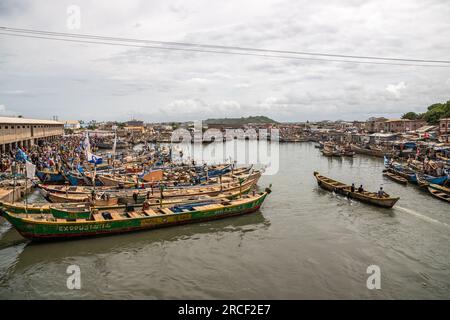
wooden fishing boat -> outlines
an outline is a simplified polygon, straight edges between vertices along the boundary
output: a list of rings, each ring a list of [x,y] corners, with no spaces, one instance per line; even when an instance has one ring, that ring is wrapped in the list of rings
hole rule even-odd
[[[67,180],[66,179],[62,173],[55,171],[45,170],[41,170],[43,171],[36,171],[36,175],[39,179],[41,181],[45,183],[50,183],[54,184],[59,183],[63,183]]]
[[[266,192],[253,195],[246,195],[236,200],[214,199],[207,201],[176,205],[172,207],[156,209],[151,208],[131,211],[123,210],[93,210],[89,218],[61,219],[46,215],[30,215],[13,213],[5,211],[4,216],[23,237],[36,241],[41,240],[60,240],[121,233],[165,227],[181,224],[191,223],[222,218],[255,212],[260,208],[270,191],[267,188]]]
[[[59,185],[39,184],[38,187],[42,188],[45,197],[46,192],[70,194],[91,194],[94,189],[92,186],[71,186]],[[249,179],[260,175],[260,170],[255,170],[249,174],[247,169],[239,169],[225,175],[221,179],[223,183],[227,183],[235,181],[240,178]],[[167,181],[163,182],[167,189],[191,188],[200,187],[207,185],[215,184],[220,184],[220,179],[215,178],[197,185],[185,184],[178,184],[175,186],[173,182]],[[117,186],[101,186],[95,188],[96,192],[116,192],[125,189],[131,190],[136,186],[133,183],[133,188],[120,188]],[[141,183],[138,189],[142,192],[158,188],[158,184],[152,183],[146,183],[143,190]]]
[[[120,205],[90,205],[86,203],[77,205],[73,204],[70,206],[50,206],[48,213],[52,214],[55,218],[65,218],[69,219],[76,218],[89,218],[92,209],[101,210],[108,210],[129,209],[134,210],[141,207],[148,208],[164,208],[176,205],[204,201],[209,201],[212,199],[226,199],[230,200],[239,198],[248,193],[242,193],[239,191],[231,191],[229,192],[223,192],[216,196],[203,195],[197,196],[184,196],[165,199],[157,198],[149,198],[140,203],[129,203]]]
[[[447,180],[447,175],[442,176],[438,177],[433,176],[424,174],[417,174],[416,172],[416,176],[417,182],[420,186],[427,186],[430,184],[440,185],[444,184]]]
[[[345,184],[331,179],[321,175],[317,172],[314,172],[314,176],[315,176],[320,187],[326,190],[342,194],[350,198],[354,199],[370,204],[381,207],[388,208],[392,208],[399,199],[398,197],[390,197],[387,193],[384,197],[379,197],[377,193],[364,191],[362,192],[351,192],[351,186]]]
[[[103,185],[108,186],[116,187],[120,186],[124,188],[132,188],[136,186],[136,184],[141,185],[148,186],[151,184],[146,181],[142,181],[138,176],[130,176],[114,174],[109,174],[105,173],[97,177]],[[191,171],[188,167],[186,172],[174,173],[166,172],[163,179],[160,180],[167,184],[173,184],[180,181],[185,181],[187,184],[191,175],[196,176],[200,173],[199,181],[203,181],[207,180],[206,175],[206,171],[202,171],[203,167],[198,169],[199,172]],[[223,177],[250,172],[252,166],[245,167],[232,170],[230,165],[221,165],[217,166],[212,166],[208,167],[208,179],[212,179],[221,176]],[[143,172],[142,176],[143,178],[148,174]]]
[[[14,213],[24,213],[35,214],[50,213],[50,208],[52,204],[48,203],[35,203],[31,204],[19,203],[0,202],[0,212],[7,211]]]
[[[355,152],[351,150],[345,149],[344,151],[343,149],[342,155],[348,157],[353,157],[355,154]]]
[[[190,187],[170,188],[164,189],[163,194],[164,198],[178,197],[183,196],[192,196],[205,195],[216,196],[223,192],[241,191],[243,193],[247,192],[257,183],[262,173],[258,171],[243,179],[241,184],[237,181],[225,182],[221,184],[217,183],[209,185],[203,185]],[[107,192],[103,192],[103,194],[109,194],[113,198],[117,198],[119,203],[127,203],[131,201],[141,203],[150,198],[156,198],[161,197],[161,193],[159,187],[153,188],[129,190],[119,190]],[[47,199],[52,202],[61,203],[90,202],[91,200],[91,194],[79,194],[57,193],[47,192]]]
[[[38,187],[47,192],[57,193],[78,194],[91,194],[93,189],[93,187],[87,186],[75,186],[55,185],[43,184],[39,184]],[[105,192],[117,190],[117,188],[99,186],[101,187],[96,187],[95,190],[99,192]]]
[[[395,166],[391,166],[388,170],[393,173],[406,179],[410,182],[417,183],[417,179],[416,174],[415,172],[409,169],[403,167]]]
[[[407,179],[389,171],[387,171],[383,173],[383,177],[384,176],[398,183],[400,183],[406,185],[408,184],[408,180]]]
[[[351,144],[350,146],[351,150],[359,154],[369,155],[370,156],[379,157],[383,158],[384,156],[387,152],[383,151],[382,149],[376,148],[366,148],[359,146],[355,144]]]
[[[200,201],[211,199],[211,196],[207,195],[189,196],[184,196],[160,199],[162,198],[149,198],[143,197],[143,200],[135,203],[104,205],[100,203],[85,202],[65,203],[36,203],[32,204],[0,202],[0,215],[2,211],[6,211],[14,213],[33,214],[52,214],[59,218],[83,217],[92,209],[104,210],[111,209],[117,209],[129,207],[142,207],[144,203],[151,207],[164,207],[181,203]],[[232,191],[224,191],[215,197],[230,199],[235,199],[245,194],[250,190],[234,190]]]
[[[447,194],[450,195],[450,188],[443,186],[434,184],[430,184],[429,187],[431,188]]]
[[[450,203],[450,194],[443,192],[437,189],[431,188],[433,187],[428,187],[428,191],[435,197],[439,199]]]
[[[101,182],[104,186],[110,186],[117,187],[121,185],[125,188],[130,188],[135,187],[137,183],[139,186],[139,180],[135,178],[134,179],[129,177],[107,174],[101,174],[103,175],[98,175],[97,177]]]
[[[97,194],[94,200],[93,200],[91,195],[80,194],[72,195],[66,195],[58,193],[53,193],[49,192],[46,199],[53,203],[69,203],[88,202],[92,202],[98,206],[104,206],[117,205],[119,198],[115,196],[110,196],[106,197],[102,197],[102,195]]]
[[[331,157],[341,157],[342,155],[341,151],[331,147],[325,146],[323,150],[322,148],[322,153],[324,156]]]

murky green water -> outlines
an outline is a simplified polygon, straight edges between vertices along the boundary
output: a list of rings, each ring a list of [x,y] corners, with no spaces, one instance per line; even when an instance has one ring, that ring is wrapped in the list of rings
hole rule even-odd
[[[0,298],[178,298],[191,299],[214,298],[272,298],[276,299],[319,298],[331,299],[352,298],[362,299],[373,298],[431,298],[450,299],[450,206],[413,186],[403,186],[382,177],[383,160],[364,156],[339,160],[322,157],[312,144],[280,144],[280,168],[278,174],[260,179],[260,187],[273,183],[273,191],[261,211],[250,215],[210,222],[116,236],[48,244],[32,244],[25,240],[4,220],[0,220]],[[366,189],[378,189],[381,184],[386,191],[402,198],[392,210],[380,209],[343,198],[319,189],[312,174],[314,170],[345,182],[363,183]],[[81,267],[82,290],[68,290],[66,284],[66,268],[73,263]],[[378,265],[381,270],[381,290],[368,290],[366,286],[366,270],[369,265]]]

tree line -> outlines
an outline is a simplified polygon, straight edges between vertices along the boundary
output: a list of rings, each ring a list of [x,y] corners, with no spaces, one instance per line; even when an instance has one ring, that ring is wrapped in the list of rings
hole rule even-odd
[[[402,119],[406,119],[413,120],[421,119],[425,120],[431,124],[435,124],[439,123],[439,120],[445,118],[450,118],[450,100],[444,103],[437,103],[432,105],[428,107],[426,112],[422,113],[410,112],[405,113],[402,117]]]

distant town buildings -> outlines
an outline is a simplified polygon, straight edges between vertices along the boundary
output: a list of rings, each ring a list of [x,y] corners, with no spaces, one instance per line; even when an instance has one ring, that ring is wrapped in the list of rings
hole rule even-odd
[[[365,121],[347,121],[341,120],[335,121],[299,122],[295,123],[261,122],[247,123],[240,121],[234,123],[229,121],[225,123],[203,122],[202,132],[211,129],[221,132],[223,137],[235,139],[248,139],[257,134],[259,139],[265,129],[269,140],[273,129],[277,129],[279,141],[284,142],[296,142],[309,140],[313,136],[318,139],[326,140],[331,139],[337,141],[352,141],[357,142],[363,140],[391,141],[401,136],[434,139],[438,138],[442,141],[448,142],[450,138],[450,118],[441,119],[438,125],[431,125],[421,119],[414,120],[404,119],[389,119],[382,117],[373,117]],[[194,131],[194,122],[145,123],[139,120],[133,120],[125,122],[98,122],[94,120],[87,123],[81,123],[77,120],[68,120],[61,122],[53,120],[46,120],[0,117],[0,144],[3,151],[10,150],[18,146],[28,147],[42,139],[48,139],[63,134],[64,130],[77,130],[86,129],[93,135],[114,135],[114,131],[120,139],[134,141],[172,142],[174,130],[181,129],[186,130],[192,135]]]
[[[69,130],[77,130],[81,128],[81,124],[79,120],[68,120],[64,121],[64,129]]]

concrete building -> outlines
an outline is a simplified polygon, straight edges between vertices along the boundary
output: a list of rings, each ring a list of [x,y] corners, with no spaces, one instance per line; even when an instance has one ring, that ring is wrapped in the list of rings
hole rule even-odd
[[[5,152],[18,147],[30,147],[42,140],[48,140],[50,141],[58,136],[61,136],[64,132],[64,123],[51,120],[27,119],[23,118],[5,117],[0,117],[0,151]]]
[[[439,120],[439,134],[442,138],[443,141],[448,142],[450,141],[450,118],[444,118]]]
[[[414,131],[427,124],[425,120],[419,120],[397,119],[392,119],[384,122],[384,132],[404,133],[410,131]]]
[[[377,117],[379,118],[372,117],[366,121],[365,128],[369,133],[374,133],[383,131],[385,128],[385,122],[389,119],[387,119],[383,117]]]
[[[64,122],[64,129],[72,130],[76,130],[81,128],[81,126],[80,121],[76,120],[67,120],[65,121]]]

